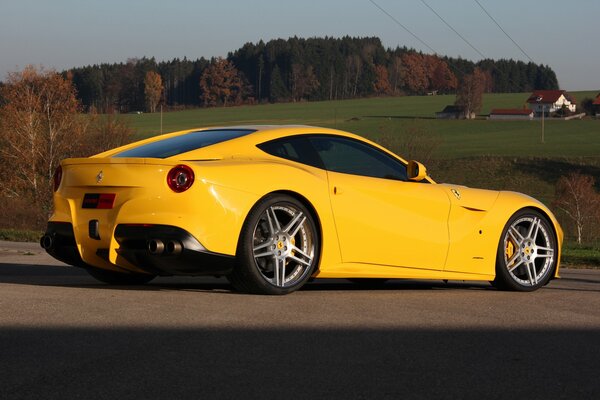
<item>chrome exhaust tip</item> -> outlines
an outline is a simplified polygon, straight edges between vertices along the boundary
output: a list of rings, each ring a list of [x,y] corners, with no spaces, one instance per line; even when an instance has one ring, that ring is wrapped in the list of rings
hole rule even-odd
[[[47,250],[51,250],[54,246],[54,239],[52,235],[48,234],[44,234],[41,238],[40,240],[40,244],[43,249]]]
[[[162,240],[158,239],[152,239],[148,241],[147,246],[149,253],[155,255],[160,255],[164,252],[165,248],[165,246]]]
[[[182,243],[176,240],[172,240],[168,242],[167,242],[165,246],[165,255],[179,255],[181,252],[183,248]]]

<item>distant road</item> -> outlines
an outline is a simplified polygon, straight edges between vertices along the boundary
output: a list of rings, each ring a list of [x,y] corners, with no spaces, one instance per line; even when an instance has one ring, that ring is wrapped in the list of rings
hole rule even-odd
[[[600,398],[600,270],[564,270],[563,278],[534,293],[501,292],[484,283],[392,281],[378,289],[365,289],[342,280],[317,280],[295,294],[279,297],[232,294],[226,280],[211,278],[160,278],[143,287],[113,287],[99,284],[80,269],[65,266],[44,254],[36,245],[0,242],[0,399],[98,399],[332,399],[446,399],[587,399]]]

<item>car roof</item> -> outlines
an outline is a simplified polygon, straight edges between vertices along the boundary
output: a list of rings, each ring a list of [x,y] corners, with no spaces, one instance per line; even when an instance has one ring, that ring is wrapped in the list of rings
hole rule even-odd
[[[215,126],[190,129],[159,135],[133,143],[92,156],[96,158],[111,157],[130,149],[143,145],[194,132],[213,130],[249,130],[254,131],[248,134],[204,147],[178,154],[167,158],[184,160],[197,159],[217,159],[231,157],[256,156],[256,145],[267,141],[289,136],[305,134],[328,134],[352,138],[376,145],[366,139],[354,134],[334,129],[305,125],[237,125],[233,126]]]

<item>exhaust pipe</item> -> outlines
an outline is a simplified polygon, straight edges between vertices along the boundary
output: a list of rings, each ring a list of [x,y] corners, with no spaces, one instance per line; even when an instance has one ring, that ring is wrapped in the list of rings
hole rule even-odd
[[[160,255],[164,252],[165,248],[165,246],[162,240],[158,239],[152,239],[148,241],[147,247],[150,254],[156,255]]]
[[[167,242],[165,246],[165,250],[164,254],[167,255],[179,255],[181,252],[183,248],[182,243],[176,240],[172,240],[168,242]]]
[[[55,244],[53,236],[49,234],[45,234],[41,237],[40,242],[40,244],[42,248],[48,251],[53,249]]]

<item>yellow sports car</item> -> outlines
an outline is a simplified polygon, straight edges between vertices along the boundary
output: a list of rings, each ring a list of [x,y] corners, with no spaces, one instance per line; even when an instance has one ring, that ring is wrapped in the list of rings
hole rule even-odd
[[[563,232],[549,209],[531,197],[513,192],[482,190],[456,185],[435,183],[418,161],[406,161],[382,147],[359,136],[336,130],[306,126],[242,126],[197,129],[156,136],[90,157],[63,160],[54,177],[54,211],[40,244],[54,257],[69,264],[85,268],[93,277],[110,284],[142,284],[159,275],[225,275],[237,291],[267,294],[285,294],[298,289],[310,278],[349,278],[359,282],[399,278],[490,281],[499,288],[524,291],[535,290],[557,276]]]

